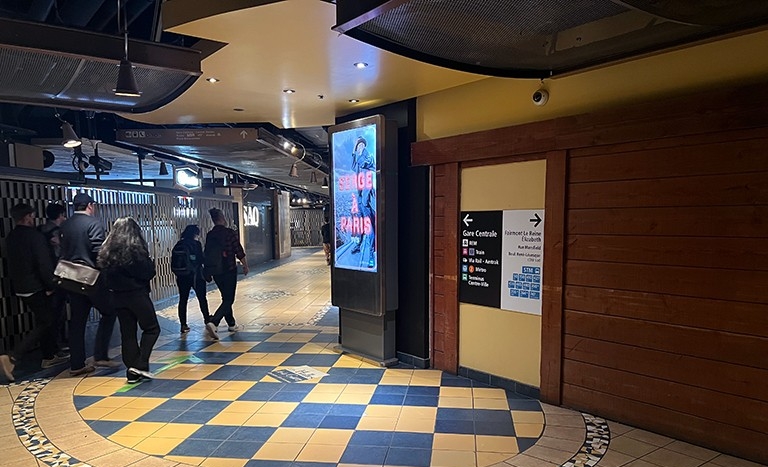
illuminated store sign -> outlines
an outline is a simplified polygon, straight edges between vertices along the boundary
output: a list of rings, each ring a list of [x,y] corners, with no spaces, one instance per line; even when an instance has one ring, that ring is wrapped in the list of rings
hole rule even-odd
[[[202,188],[202,181],[197,177],[197,173],[191,169],[187,168],[178,168],[173,170],[175,171],[174,176],[175,184],[182,189],[189,191],[194,191]]]
[[[260,215],[258,206],[254,205],[245,205],[243,209],[244,226],[250,226],[259,227],[260,223]]]

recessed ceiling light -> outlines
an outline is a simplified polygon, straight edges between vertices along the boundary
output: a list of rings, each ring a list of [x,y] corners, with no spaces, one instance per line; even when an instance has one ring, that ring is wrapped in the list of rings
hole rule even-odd
[[[206,79],[209,83],[216,83],[220,81],[220,80],[214,77],[210,77]]]
[[[368,65],[368,64],[364,62],[357,62],[353,64],[355,65],[354,66],[359,69],[363,69],[369,66]]]
[[[240,108],[234,108],[233,110],[237,112],[241,112],[245,110],[246,109]]]
[[[297,92],[293,89],[284,89],[283,92],[287,94],[291,94]]]
[[[352,103],[358,103],[359,101],[359,99],[349,99],[349,102]]]

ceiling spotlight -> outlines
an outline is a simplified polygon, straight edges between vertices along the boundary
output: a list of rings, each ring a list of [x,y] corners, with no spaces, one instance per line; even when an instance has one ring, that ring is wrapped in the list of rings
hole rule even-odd
[[[165,161],[160,163],[159,174],[161,176],[165,176],[169,174]]]
[[[289,141],[285,140],[282,144],[283,148],[287,150],[290,149],[291,149],[292,144]]]
[[[309,183],[313,184],[317,184],[317,178],[316,174],[313,169],[313,171],[310,174]]]
[[[82,142],[75,132],[70,123],[62,120],[61,119],[62,123],[61,127],[63,135],[62,145],[67,148],[74,148],[80,146]]]
[[[292,94],[296,92],[294,89],[293,89],[287,88],[289,89],[283,89],[283,92],[287,94]]]
[[[359,99],[349,99],[349,102],[352,103],[358,103],[359,101]]]
[[[220,80],[214,77],[210,77],[205,80],[209,82],[210,83],[215,83],[220,82]]]
[[[246,109],[240,108],[233,108],[233,111],[240,112],[242,112]]]
[[[329,185],[328,178],[326,175],[323,180],[323,182],[321,186],[323,188],[329,188]]]
[[[359,69],[363,69],[368,67],[368,64],[364,62],[358,62],[354,63],[354,66]]]
[[[293,163],[290,170],[289,175],[289,176],[294,178],[298,178],[299,176],[297,165],[296,163]]]

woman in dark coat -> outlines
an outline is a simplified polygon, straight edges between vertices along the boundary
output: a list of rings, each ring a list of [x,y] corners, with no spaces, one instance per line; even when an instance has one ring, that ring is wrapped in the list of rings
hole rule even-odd
[[[179,241],[173,248],[174,255],[178,251],[188,256],[188,266],[182,267],[181,270],[174,271],[179,291],[178,315],[181,327],[181,334],[189,333],[190,329],[187,323],[187,306],[191,288],[194,289],[205,324],[211,319],[206,296],[207,286],[203,273],[203,247],[199,240],[200,230],[197,225],[192,224],[187,226],[182,233]]]
[[[127,369],[127,383],[137,383],[144,379],[152,379],[153,375],[149,370],[149,362],[151,351],[161,331],[150,295],[150,282],[156,274],[154,261],[149,256],[147,244],[136,221],[128,216],[116,220],[98,255],[98,264],[102,272],[120,323],[123,361]],[[142,329],[141,342],[137,342],[137,326]]]

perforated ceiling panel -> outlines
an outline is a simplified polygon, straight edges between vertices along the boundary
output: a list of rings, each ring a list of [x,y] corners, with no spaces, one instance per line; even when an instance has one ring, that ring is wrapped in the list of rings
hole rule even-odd
[[[768,3],[745,0],[726,1],[710,0],[699,2],[693,7],[681,0],[631,1],[588,0],[576,2],[568,0],[545,0],[541,1],[507,0],[500,1],[480,0],[337,0],[337,30],[369,44],[422,61],[460,70],[496,76],[515,77],[547,77],[579,69],[768,23]]]

